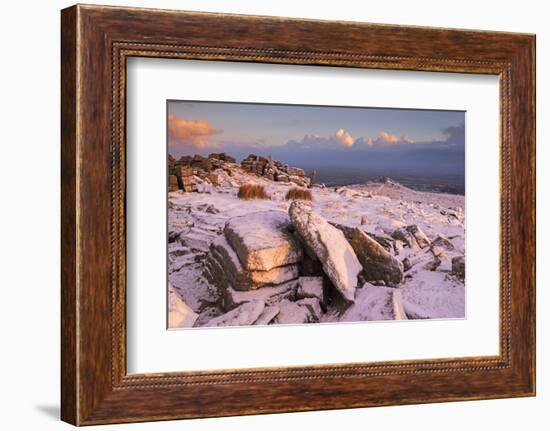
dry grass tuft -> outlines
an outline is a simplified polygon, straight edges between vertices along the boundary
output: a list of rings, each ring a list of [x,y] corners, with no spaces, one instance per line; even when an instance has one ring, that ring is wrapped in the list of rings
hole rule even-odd
[[[271,198],[269,194],[267,194],[263,186],[255,184],[245,184],[241,186],[240,185],[238,193],[238,198],[246,200],[259,199],[269,199]]]
[[[311,191],[306,189],[300,188],[292,188],[290,189],[289,189],[286,195],[286,199],[289,200],[305,200],[312,201],[312,195]]]

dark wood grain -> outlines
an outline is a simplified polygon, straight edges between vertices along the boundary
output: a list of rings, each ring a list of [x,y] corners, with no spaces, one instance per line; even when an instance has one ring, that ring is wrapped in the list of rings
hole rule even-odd
[[[76,8],[67,9],[62,15],[61,28],[61,189],[61,253],[62,257],[61,274],[61,312],[62,316],[61,335],[61,417],[66,421],[73,423],[78,423],[77,407],[78,403],[77,386],[77,310],[76,287],[76,214],[77,210],[76,201],[76,96],[76,65],[77,61],[76,38],[77,31],[76,22]]]
[[[535,391],[535,173],[534,110],[535,86],[535,39],[533,35],[320,21],[91,6],[76,6],[62,11],[62,413],[62,419],[75,425],[357,407],[534,395]],[[499,356],[302,367],[127,375],[125,341],[125,151],[126,58],[137,56],[233,61],[493,74],[500,76],[501,134],[501,350]]]

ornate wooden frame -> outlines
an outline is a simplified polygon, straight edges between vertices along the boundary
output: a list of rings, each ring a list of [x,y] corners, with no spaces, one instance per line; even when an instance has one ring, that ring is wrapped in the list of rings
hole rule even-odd
[[[78,425],[374,406],[535,395],[535,35],[263,17],[78,5],[62,11],[61,43],[62,49],[62,183],[62,380],[61,415],[63,420]],[[492,74],[500,76],[501,136],[501,247],[500,355],[493,357],[467,357],[430,360],[259,369],[127,375],[125,364],[125,95],[126,58],[136,56],[213,60]]]

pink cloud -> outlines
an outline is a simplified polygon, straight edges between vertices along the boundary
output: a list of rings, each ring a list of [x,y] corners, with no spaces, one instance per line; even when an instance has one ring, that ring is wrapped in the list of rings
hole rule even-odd
[[[337,144],[347,147],[352,147],[355,141],[353,137],[346,131],[341,128],[336,131],[334,136],[333,139]]]
[[[400,143],[411,143],[414,141],[410,137],[405,135],[403,136],[399,136],[392,134],[388,132],[383,131],[381,132],[380,132],[379,136],[376,140],[376,142],[381,143],[387,145],[392,145]]]
[[[342,128],[336,130],[334,134],[327,137],[323,137],[317,134],[308,134],[303,137],[301,141],[292,141],[298,144],[308,147],[315,147],[319,148],[334,147],[342,146],[348,148],[354,146],[355,140],[352,135]]]
[[[198,149],[208,147],[215,147],[216,145],[209,140],[211,136],[222,133],[222,131],[212,128],[208,120],[196,120],[178,117],[171,114],[168,117],[169,146],[174,147],[190,147]]]

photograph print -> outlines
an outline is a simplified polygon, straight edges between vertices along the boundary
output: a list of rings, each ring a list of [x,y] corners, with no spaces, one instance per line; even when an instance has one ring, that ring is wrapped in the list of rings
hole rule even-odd
[[[430,319],[465,319],[465,111],[461,111],[168,100],[167,105],[167,317],[168,329]]]

